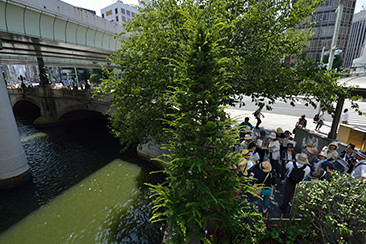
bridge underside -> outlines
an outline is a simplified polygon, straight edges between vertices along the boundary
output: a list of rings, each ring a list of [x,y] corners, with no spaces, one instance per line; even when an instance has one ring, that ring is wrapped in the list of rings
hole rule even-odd
[[[68,67],[73,66],[77,67],[98,68],[102,65],[108,68],[113,68],[107,59],[107,58],[112,52],[95,48],[87,47],[80,48],[79,46],[68,43],[58,42],[47,40],[43,40],[33,37],[28,37],[20,35],[2,32],[0,32],[3,47],[0,53],[0,63],[6,64],[23,65],[37,65],[37,58],[43,58],[44,62],[46,66]]]

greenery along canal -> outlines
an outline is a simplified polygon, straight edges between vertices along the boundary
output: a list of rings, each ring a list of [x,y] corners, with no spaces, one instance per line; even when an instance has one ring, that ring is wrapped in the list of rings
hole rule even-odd
[[[118,141],[109,134],[106,120],[101,116],[96,115],[86,120],[62,126],[39,130],[34,128],[30,123],[31,119],[23,114],[17,114],[17,122],[32,174],[32,181],[19,188],[0,192],[1,232],[0,237],[0,243],[161,243],[164,226],[160,224],[151,224],[148,219],[152,216],[149,195],[151,195],[145,182],[154,183],[164,180],[163,175],[149,173],[158,169],[136,157],[135,149],[121,154]]]

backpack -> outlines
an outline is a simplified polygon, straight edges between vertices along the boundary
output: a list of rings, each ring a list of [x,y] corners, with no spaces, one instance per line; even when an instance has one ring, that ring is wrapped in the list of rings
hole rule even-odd
[[[314,121],[318,121],[319,119],[319,114],[316,114],[313,119]]]
[[[294,163],[293,161],[293,166],[294,166],[288,178],[292,183],[298,183],[303,180],[304,176],[304,169],[308,166],[306,165],[301,166],[303,167],[298,168],[295,161]]]

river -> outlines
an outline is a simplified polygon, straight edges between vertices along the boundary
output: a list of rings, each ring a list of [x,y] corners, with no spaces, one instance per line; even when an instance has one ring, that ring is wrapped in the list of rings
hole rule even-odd
[[[31,170],[32,181],[15,189],[0,191],[0,243],[161,243],[165,224],[159,223],[152,224],[148,221],[152,214],[149,197],[151,193],[145,183],[158,183],[164,181],[164,176],[160,174],[150,174],[156,167],[138,158],[134,149],[121,153],[121,147],[116,139],[111,135],[106,127],[107,123],[105,118],[99,115],[85,120],[61,126],[44,129],[37,129],[31,124],[32,114],[16,114],[17,124]]]

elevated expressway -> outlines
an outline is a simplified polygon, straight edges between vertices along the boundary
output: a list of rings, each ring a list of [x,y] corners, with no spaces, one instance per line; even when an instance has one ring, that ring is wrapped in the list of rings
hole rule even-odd
[[[110,66],[107,58],[110,54],[118,49],[119,41],[114,38],[115,34],[123,32],[122,26],[99,17],[90,12],[57,0],[0,0],[0,64],[38,65],[40,72],[40,87],[44,101],[53,100],[49,99],[50,87],[45,71],[45,66],[57,66],[98,68],[102,65],[106,67]],[[0,75],[0,188],[14,186],[30,178],[30,173],[23,147],[21,143],[5,82],[3,75]],[[64,109],[59,111],[65,111],[67,105],[63,105]],[[48,114],[53,112],[47,109]],[[15,93],[11,97],[17,97]]]

